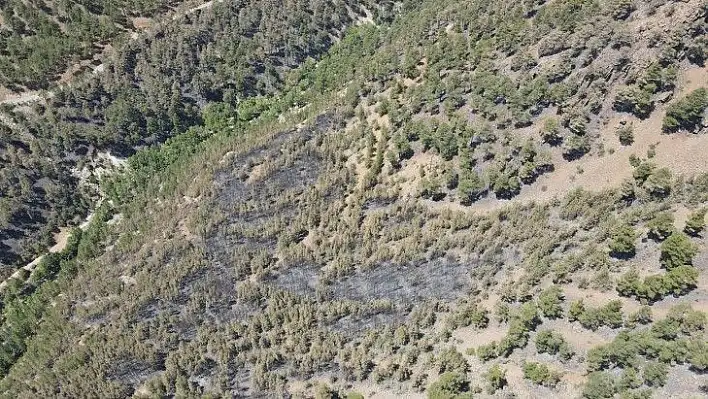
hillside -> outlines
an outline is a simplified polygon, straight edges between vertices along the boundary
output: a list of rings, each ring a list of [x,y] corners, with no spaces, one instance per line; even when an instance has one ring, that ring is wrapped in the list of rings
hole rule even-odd
[[[156,18],[146,31],[116,47],[103,72],[80,75],[68,86],[56,86],[31,105],[6,104],[0,139],[3,179],[0,228],[7,279],[2,290],[0,393],[3,397],[161,397],[448,398],[489,397],[702,398],[708,390],[708,243],[704,229],[708,200],[708,68],[707,1],[568,0],[501,2],[447,0],[386,3],[348,1],[288,2],[277,8],[267,1],[222,1],[175,18]],[[52,243],[50,236],[61,226],[76,226],[91,209],[90,220],[27,270],[15,270]]]
[[[31,95],[26,103],[5,103],[0,108],[0,154],[3,178],[0,183],[0,273],[8,276],[13,268],[29,261],[40,249],[49,246],[56,228],[77,224],[101,195],[96,186],[96,177],[138,148],[161,142],[186,130],[190,126],[203,123],[205,105],[209,102],[222,102],[225,111],[240,109],[243,122],[262,112],[267,103],[263,96],[274,93],[282,84],[287,72],[310,57],[318,57],[343,34],[343,27],[374,11],[385,18],[386,6],[366,8],[353,3],[343,8],[331,1],[315,2],[297,1],[266,14],[259,12],[265,2],[250,1],[245,3],[213,2],[210,7],[195,7],[156,22],[144,33],[124,43],[115,43],[114,49],[104,57],[101,73],[87,72],[73,79],[70,84],[60,85],[43,95]]]

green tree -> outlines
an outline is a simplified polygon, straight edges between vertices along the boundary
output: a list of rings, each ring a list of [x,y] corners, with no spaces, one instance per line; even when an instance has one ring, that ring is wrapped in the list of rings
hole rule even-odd
[[[491,394],[502,388],[507,384],[506,375],[506,371],[497,364],[493,366],[485,373],[484,377],[488,383],[488,393]]]
[[[469,381],[463,374],[455,372],[447,372],[440,376],[439,380],[429,386],[427,393],[429,399],[472,399],[472,394],[470,391]]]
[[[447,372],[456,372],[465,373],[469,371],[469,365],[463,355],[453,347],[449,347],[441,352],[437,358],[436,365],[437,363],[438,372],[442,373]]]
[[[605,372],[594,372],[589,375],[583,391],[583,397],[590,399],[595,399],[610,398],[614,396],[617,387],[614,379],[611,375]]]
[[[682,129],[693,131],[702,124],[704,111],[708,106],[708,90],[702,87],[693,91],[681,99],[669,105],[666,114],[664,118],[662,127],[665,132],[673,132]]]
[[[624,124],[619,127],[616,131],[616,136],[617,134],[619,140],[622,145],[627,146],[631,145],[634,141],[633,125],[631,124]]]
[[[573,351],[565,340],[562,334],[549,330],[538,331],[535,341],[538,353],[547,353],[553,355],[557,354],[564,360],[569,360],[574,355]]]
[[[543,127],[540,132],[541,137],[543,141],[549,144],[554,146],[560,144],[562,141],[562,136],[560,132],[560,125],[557,119],[552,117],[550,117],[546,119],[545,118]]]
[[[578,320],[582,315],[585,311],[585,307],[584,303],[582,299],[578,299],[571,302],[568,312],[568,320],[571,322]]]
[[[523,365],[523,370],[524,378],[530,380],[536,384],[554,388],[560,380],[561,376],[557,371],[552,370],[545,364],[534,362],[525,362]]]
[[[557,285],[553,285],[539,294],[538,301],[538,306],[544,316],[545,317],[551,319],[561,318],[563,315],[562,303],[564,299],[564,295],[562,289]]]
[[[647,92],[635,85],[631,85],[619,90],[613,104],[615,110],[622,112],[629,112],[641,118],[647,118],[654,108],[650,93]]]
[[[689,235],[695,237],[699,236],[701,232],[705,229],[705,216],[708,209],[706,208],[701,208],[694,211],[689,215],[685,225],[684,232]]]
[[[662,243],[661,250],[660,261],[663,267],[669,270],[684,265],[690,265],[694,256],[698,253],[698,247],[694,244],[686,234],[679,232],[672,235]]]
[[[638,185],[642,186],[646,181],[652,174],[656,168],[656,166],[654,163],[647,161],[642,161],[637,158],[637,160],[634,165],[633,176]]]
[[[628,224],[620,224],[611,231],[609,247],[611,255],[618,258],[626,258],[634,256],[635,252],[635,243],[637,236],[633,227]]]
[[[485,192],[485,186],[483,181],[479,175],[475,170],[464,170],[459,180],[457,189],[460,200],[463,205],[469,205],[478,200]]]
[[[667,168],[659,168],[652,172],[650,176],[645,180],[644,186],[648,193],[657,198],[664,198],[671,192],[672,176],[671,171]]]
[[[648,232],[649,237],[657,241],[661,241],[665,240],[668,236],[672,234],[674,230],[674,218],[672,213],[666,212],[660,212],[655,215],[647,224]]]
[[[657,387],[663,386],[666,384],[668,377],[668,365],[660,362],[649,362],[645,367],[643,373],[643,378],[646,385],[653,387]]]

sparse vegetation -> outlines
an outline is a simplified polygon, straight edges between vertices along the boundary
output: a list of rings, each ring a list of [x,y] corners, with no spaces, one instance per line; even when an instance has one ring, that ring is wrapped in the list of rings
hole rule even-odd
[[[700,134],[656,140],[656,120],[666,111],[664,129],[701,131],[704,124],[700,88],[704,71],[691,63],[701,62],[706,11],[693,0],[668,4],[627,1],[436,2],[296,1],[273,10],[260,1],[242,4],[226,1],[198,5],[154,1],[67,5],[12,1],[1,7],[0,78],[10,91],[48,86],[38,101],[0,106],[0,247],[5,277],[0,292],[0,392],[12,397],[205,397],[269,397],[362,398],[361,392],[425,393],[431,398],[468,398],[486,391],[491,395],[645,398],[671,389],[680,380],[682,392],[700,395],[699,377],[708,368],[707,315],[688,304],[702,305],[708,175],[689,175],[698,153],[676,154],[702,140]],[[26,48],[51,36],[58,36],[62,46],[89,42],[86,48],[59,48],[31,70],[15,71],[50,48]],[[93,56],[97,73],[78,74],[58,88],[57,65],[76,62]],[[35,255],[47,252],[58,226],[77,226],[91,208],[92,222],[74,230],[64,248],[63,229],[52,252],[23,268]],[[614,122],[624,120],[616,132],[623,148],[612,141]],[[131,36],[132,24],[146,28]],[[584,387],[572,382],[582,373]]]
[[[536,384],[548,387],[555,387],[560,380],[561,375],[558,372],[551,369],[545,364],[532,362],[526,362],[523,366],[523,370],[524,378],[530,380]]]

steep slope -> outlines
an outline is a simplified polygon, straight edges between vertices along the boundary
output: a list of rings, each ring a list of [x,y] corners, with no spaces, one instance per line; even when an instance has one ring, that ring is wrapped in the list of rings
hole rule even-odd
[[[316,58],[329,48],[343,33],[343,29],[369,13],[385,19],[390,11],[385,5],[368,7],[366,2],[292,2],[263,14],[268,2],[212,2],[210,7],[196,8],[155,23],[146,33],[115,47],[115,51],[107,53],[101,72],[74,79],[71,85],[58,87],[46,95],[46,100],[28,104],[6,104],[0,116],[0,152],[2,180],[0,206],[0,239],[2,275],[10,275],[15,267],[32,258],[38,250],[51,244],[51,232],[67,224],[77,224],[100,195],[95,188],[96,175],[110,166],[106,155],[128,156],[136,148],[160,142],[201,122],[209,112],[239,112],[244,122],[263,111],[267,101],[262,96],[275,91],[282,85],[288,71],[310,57]],[[222,101],[222,108],[205,109],[206,103]]]
[[[708,247],[704,236],[708,181],[698,149],[704,140],[707,80],[699,54],[705,50],[706,2],[553,1],[502,3],[443,1],[402,4],[396,18],[352,27],[318,62],[305,62],[254,102],[230,103],[224,92],[216,104],[207,96],[194,98],[211,104],[165,144],[140,150],[128,160],[127,170],[102,183],[109,199],[99,208],[89,228],[26,281],[17,281],[3,300],[2,393],[9,397],[190,397],[203,396],[333,397],[357,391],[371,397],[452,397],[516,395],[522,397],[690,397],[705,392]],[[64,102],[67,114],[76,107]]]

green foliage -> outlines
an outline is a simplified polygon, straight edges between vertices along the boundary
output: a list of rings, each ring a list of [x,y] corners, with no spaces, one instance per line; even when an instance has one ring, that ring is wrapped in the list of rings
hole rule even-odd
[[[543,128],[541,129],[540,134],[542,140],[547,143],[555,146],[561,143],[563,138],[560,129],[560,125],[557,119],[552,117],[549,117],[544,120]]]
[[[571,302],[569,307],[568,314],[568,319],[570,322],[577,321],[585,311],[585,305],[582,299],[578,299]]]
[[[498,198],[505,199],[509,199],[517,195],[520,191],[521,186],[519,180],[518,176],[508,175],[501,172],[494,181],[492,188],[493,191]]]
[[[623,316],[621,311],[622,305],[621,301],[617,300],[610,301],[606,305],[596,308],[585,307],[581,299],[572,303],[569,312],[569,321],[579,321],[582,326],[588,329],[595,330],[602,326],[607,326],[611,328],[618,328],[622,326],[623,322]]]
[[[125,215],[115,241],[106,225],[86,232],[94,243],[76,246],[81,258],[78,278],[54,291],[55,306],[42,314],[41,336],[21,343],[8,338],[8,346],[28,344],[26,361],[15,364],[1,391],[50,398],[59,385],[66,396],[126,397],[137,388],[130,379],[156,374],[160,387],[150,392],[161,397],[195,397],[212,394],[194,380],[207,373],[214,376],[250,374],[254,396],[282,396],[291,376],[319,374],[337,364],[342,380],[407,381],[415,370],[414,387],[421,390],[427,378],[419,367],[429,364],[446,373],[429,390],[430,397],[470,397],[464,358],[453,349],[445,350],[431,330],[437,315],[454,308],[452,325],[486,326],[489,317],[483,309],[451,305],[445,300],[390,301],[381,285],[400,277],[386,267],[445,259],[446,264],[428,274],[413,290],[427,299],[429,287],[453,262],[479,262],[472,275],[474,295],[484,295],[514,255],[528,265],[528,281],[513,287],[513,300],[529,301],[534,286],[550,271],[560,284],[587,272],[604,282],[617,262],[597,262],[584,251],[613,219],[636,221],[647,201],[641,190],[631,210],[612,194],[574,193],[559,211],[555,204],[514,206],[487,214],[434,209],[413,200],[397,201],[398,192],[381,173],[385,158],[394,174],[421,144],[448,160],[423,185],[431,197],[455,193],[462,203],[472,203],[490,187],[500,196],[511,196],[549,166],[534,147],[516,139],[515,129],[556,108],[569,137],[565,152],[571,158],[588,151],[596,137],[587,129],[597,123],[598,100],[615,90],[592,73],[576,76],[569,60],[584,69],[612,41],[625,49],[620,22],[602,36],[586,28],[608,22],[606,2],[562,1],[505,4],[504,12],[485,2],[404,5],[389,15],[386,4],[348,3],[337,11],[317,1],[297,13],[289,3],[277,15],[263,7],[220,3],[155,33],[159,40],[143,38],[125,44],[129,49],[116,55],[109,84],[91,82],[88,89],[59,91],[39,108],[58,121],[56,130],[28,129],[36,137],[91,137],[125,146],[147,145],[185,131],[165,146],[146,149],[129,162],[128,180],[112,185],[111,198]],[[348,161],[361,147],[352,110],[325,133],[293,128],[303,119],[319,121],[318,113],[343,104],[365,118],[368,107],[390,92],[378,110],[389,115],[394,139],[372,137],[368,159],[371,175],[362,186]],[[477,350],[479,358],[506,356],[526,345],[541,318],[563,315],[558,290],[549,289],[514,312],[507,306],[495,314],[510,325],[502,343]],[[687,314],[652,331],[642,350],[661,360],[702,362],[698,343],[683,342],[683,329],[694,331],[702,322]],[[566,51],[557,69],[525,72],[533,62],[521,59],[519,73],[505,77],[495,57],[520,55],[528,44],[547,38],[542,52]],[[565,358],[569,352],[561,334],[538,332],[536,349]],[[384,280],[374,282],[374,294],[385,299],[360,302],[355,284],[383,268]],[[584,308],[570,316],[592,325],[616,322],[616,313]],[[429,118],[446,120],[416,137],[406,127],[412,119]],[[339,37],[362,8],[371,13],[376,24],[364,23]],[[221,378],[208,389],[214,396],[232,393],[234,378]],[[599,353],[599,363],[610,355],[627,364],[633,346],[625,339],[623,350]],[[486,376],[495,390],[503,384],[503,369]],[[31,151],[64,154],[39,140]],[[395,201],[391,206],[361,205],[380,196]],[[246,178],[256,164],[266,171],[264,180]],[[404,316],[409,328],[390,329],[387,322]],[[414,84],[398,84],[399,73],[422,78]],[[267,40],[270,35],[290,37],[295,31],[298,43]],[[239,312],[235,322],[223,322],[224,308]],[[533,380],[554,381],[540,366]],[[311,29],[310,15],[316,15],[326,29]],[[468,131],[468,118],[490,126]],[[305,284],[290,284],[293,275],[312,278]],[[48,259],[47,276],[57,269],[53,257]],[[495,168],[488,182],[477,174]],[[288,73],[288,69],[311,57],[301,69]],[[112,86],[125,87],[130,94],[117,95]],[[220,13],[235,14],[238,18],[212,19]],[[16,320],[13,306],[10,327],[26,325]],[[636,86],[649,93],[649,84],[639,79]],[[676,345],[656,338],[676,335]],[[322,389],[322,398],[337,395],[330,389]],[[640,182],[656,186],[649,173]],[[333,50],[321,60],[317,55],[331,46]],[[112,250],[104,253],[99,247],[110,241]],[[174,37],[179,46],[160,46]],[[307,236],[307,242],[279,237]],[[320,281],[311,293],[310,281]]]
[[[615,132],[619,140],[622,145],[627,146],[633,144],[634,140],[634,135],[633,126],[630,122],[630,124],[626,124],[619,126]]]
[[[469,391],[469,381],[465,378],[464,374],[453,372],[449,372],[441,375],[439,380],[429,386],[427,390],[427,395],[429,399],[471,399],[473,395]]]
[[[506,371],[497,364],[493,366],[484,374],[484,378],[487,380],[488,386],[487,390],[489,394],[492,394],[498,390],[503,388],[507,384],[506,375]]]
[[[473,170],[468,171],[464,171],[460,177],[457,189],[461,202],[465,205],[469,205],[479,199],[483,195],[486,190],[485,184],[477,172]]]
[[[619,90],[613,104],[615,110],[622,112],[626,112],[631,113],[641,118],[647,118],[654,108],[651,98],[651,93],[635,85],[631,85]]]
[[[697,246],[683,233],[679,232],[672,235],[661,244],[661,251],[660,260],[663,267],[669,270],[685,265],[690,265],[694,256],[697,254],[698,250]]]
[[[649,362],[644,368],[643,375],[643,379],[645,384],[651,387],[660,387],[665,385],[667,381],[668,377],[668,372],[669,368],[666,364],[659,362]]]
[[[561,373],[551,369],[545,364],[534,362],[524,362],[523,367],[523,372],[524,378],[530,380],[536,384],[548,387],[555,387],[561,379]]]
[[[668,212],[661,212],[656,214],[647,224],[649,237],[657,241],[663,241],[673,233],[675,229],[674,226],[674,218],[672,213]]]
[[[613,377],[609,374],[605,372],[594,372],[589,375],[586,385],[583,390],[583,397],[589,399],[594,399],[609,398],[613,397],[616,391],[616,383]]]
[[[708,90],[705,88],[699,88],[688,94],[683,98],[670,104],[667,110],[666,116],[664,118],[662,127],[665,132],[672,132],[683,129],[691,131],[701,126],[703,122],[703,114],[708,106]]]
[[[702,233],[705,228],[705,216],[708,209],[704,208],[700,208],[692,212],[689,216],[686,222],[684,230],[685,233],[693,237],[697,237]]]
[[[669,270],[663,274],[646,276],[642,282],[636,270],[631,270],[624,274],[618,279],[617,286],[617,290],[620,295],[630,297],[634,297],[639,300],[651,303],[662,299],[669,295],[679,296],[684,295],[692,290],[696,287],[698,280],[698,270],[692,266],[682,265]]]
[[[88,247],[98,252],[103,235],[96,233],[102,230],[105,223],[106,206],[98,210],[87,230],[83,232],[78,228],[73,230],[65,248],[59,253],[46,255],[39,264],[30,282],[33,286],[33,290],[26,296],[5,293],[4,304],[2,311],[2,325],[0,325],[0,336],[4,343],[0,348],[0,375],[5,376],[13,365],[27,349],[26,341],[37,333],[43,316],[54,297],[59,294],[57,279],[70,279],[74,274],[76,267],[76,259],[84,259]]]
[[[648,161],[641,161],[635,157],[636,161],[632,163],[632,157],[630,157],[630,162],[634,168],[633,172],[633,176],[638,186],[643,186],[646,181],[652,174],[655,171],[656,167],[654,164]]]
[[[637,235],[633,227],[628,224],[620,224],[611,231],[609,247],[611,255],[620,258],[626,258],[634,256],[635,252],[635,243]]]
[[[485,309],[478,308],[477,305],[471,304],[472,305],[467,305],[459,309],[451,316],[449,320],[452,327],[466,327],[471,325],[478,329],[482,329],[487,327],[489,322],[489,312]]]
[[[453,347],[449,347],[441,352],[436,358],[436,364],[439,373],[452,372],[465,373],[469,371],[469,365],[463,355]]]
[[[547,353],[553,355],[559,355],[561,359],[568,360],[573,357],[574,353],[569,344],[565,340],[562,334],[549,330],[538,331],[535,341],[538,353]]]
[[[626,326],[630,328],[633,328],[639,324],[646,325],[652,322],[652,314],[651,307],[644,305],[637,311],[631,314],[627,319]]]
[[[644,187],[648,193],[657,198],[664,198],[671,192],[672,178],[671,171],[667,168],[660,168],[655,170],[654,170],[644,183]]]
[[[497,357],[498,357],[497,350],[497,343],[493,341],[489,344],[481,345],[477,348],[475,352],[478,358],[483,361],[488,361]]]
[[[538,306],[545,318],[554,319],[563,317],[563,311],[562,304],[564,300],[564,295],[562,290],[558,285],[553,285],[539,294],[538,301]]]
[[[579,159],[584,155],[589,152],[591,148],[590,143],[588,136],[584,135],[577,135],[573,134],[566,138],[563,145],[563,155],[566,159],[571,160]]]

